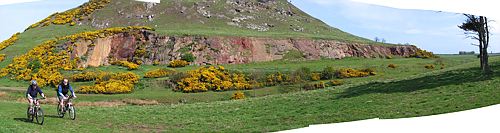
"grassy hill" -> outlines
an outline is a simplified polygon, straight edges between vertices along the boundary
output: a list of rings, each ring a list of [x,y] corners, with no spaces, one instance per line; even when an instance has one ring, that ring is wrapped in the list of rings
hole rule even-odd
[[[376,61],[381,63],[372,65],[380,65],[390,62],[408,63],[396,69],[381,70],[384,74],[372,77],[348,79],[346,85],[326,89],[310,91],[302,91],[265,96],[261,96],[244,100],[238,100],[211,102],[199,102],[192,104],[183,104],[147,106],[122,106],[114,107],[78,106],[78,118],[74,121],[66,119],[55,118],[54,105],[43,105],[49,116],[46,120],[46,125],[40,126],[24,121],[26,104],[8,100],[11,95],[17,96],[16,91],[3,89],[9,96],[1,98],[0,105],[5,108],[1,110],[0,116],[1,131],[6,132],[18,131],[27,132],[31,131],[50,132],[72,132],[76,131],[85,132],[150,132],[154,131],[183,132],[251,132],[274,131],[304,127],[313,124],[332,123],[377,118],[386,119],[432,115],[471,109],[500,103],[499,97],[500,73],[497,72],[490,76],[481,76],[474,57],[470,56],[443,56],[444,62],[451,65],[443,70],[425,70],[422,65],[429,63],[429,60],[398,59],[390,60],[383,59]],[[352,65],[357,66],[364,63],[365,59],[336,62],[346,66]],[[500,57],[492,57],[492,67],[495,71],[500,69]],[[269,64],[256,64],[252,65],[241,65],[231,66],[235,68],[258,68]],[[76,101],[93,99],[98,100],[95,96],[82,96]],[[321,62],[305,64],[311,67],[320,66]],[[156,92],[160,91],[149,89],[145,91]],[[61,129],[61,124],[67,128]],[[186,94],[187,98],[193,94]],[[152,92],[149,96],[154,97]],[[110,98],[115,96],[105,96]]]
[[[366,39],[358,37],[329,26],[320,20],[316,19],[297,8],[286,0],[259,0],[237,1],[216,0],[208,2],[197,0],[163,0],[160,4],[152,6],[145,3],[127,0],[121,1],[113,1],[106,7],[96,12],[92,16],[94,23],[88,22],[84,24],[97,25],[106,23],[110,26],[139,25],[146,25],[157,29],[158,33],[169,35],[192,35],[215,36],[246,36],[269,37],[287,37],[316,38],[333,39],[349,41],[368,42],[372,42]],[[148,16],[153,16],[149,20]]]

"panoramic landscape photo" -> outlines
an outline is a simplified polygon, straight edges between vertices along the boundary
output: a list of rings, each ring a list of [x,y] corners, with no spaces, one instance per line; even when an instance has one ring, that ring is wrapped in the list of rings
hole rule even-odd
[[[5,16],[4,21],[0,22],[0,124],[0,132],[272,132],[303,128],[312,125],[348,122],[378,118],[385,119],[409,118],[443,114],[469,110],[500,104],[500,51],[493,19],[480,15],[434,11],[398,9],[346,0],[164,0],[158,2],[148,2],[132,0],[27,0],[0,4],[0,15]]]

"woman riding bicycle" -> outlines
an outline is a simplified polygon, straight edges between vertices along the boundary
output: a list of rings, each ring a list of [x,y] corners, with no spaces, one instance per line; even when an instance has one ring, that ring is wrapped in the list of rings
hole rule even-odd
[[[41,89],[37,84],[36,80],[32,80],[31,83],[31,84],[28,88],[27,92],[26,93],[26,98],[28,99],[30,110],[31,110],[32,105],[33,107],[33,101],[35,97],[36,99],[38,94],[40,94],[44,99],[45,97],[45,96]]]
[[[58,89],[57,94],[59,102],[60,109],[61,109],[60,111],[62,112],[64,105],[63,99],[64,100],[68,98],[68,92],[72,92],[71,93],[74,99],[75,97],[76,99],[76,96],[72,88],[67,79],[64,79],[62,83],[58,85]]]

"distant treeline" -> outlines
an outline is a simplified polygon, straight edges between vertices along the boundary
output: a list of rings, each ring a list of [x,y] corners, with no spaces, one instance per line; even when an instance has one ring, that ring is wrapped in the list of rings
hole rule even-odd
[[[463,51],[459,51],[459,55],[474,55],[475,53],[475,51],[469,51],[471,52]]]

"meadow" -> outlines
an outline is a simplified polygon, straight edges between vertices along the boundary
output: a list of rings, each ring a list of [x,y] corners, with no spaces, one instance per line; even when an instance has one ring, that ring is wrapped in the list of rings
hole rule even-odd
[[[313,124],[333,123],[376,118],[384,119],[414,117],[447,113],[477,108],[500,103],[500,88],[500,56],[491,57],[492,67],[495,73],[488,76],[481,75],[476,56],[441,55],[440,59],[395,58],[391,59],[374,59],[352,58],[341,60],[333,60],[301,61],[299,65],[296,61],[280,61],[266,62],[238,65],[225,65],[226,69],[251,72],[258,71],[290,71],[303,67],[307,67],[314,71],[319,71],[328,66],[332,66],[336,68],[362,68],[371,67],[377,70],[377,75],[368,77],[343,79],[344,85],[309,91],[301,90],[301,84],[291,85],[281,85],[245,91],[246,99],[242,100],[230,100],[230,96],[235,91],[217,92],[189,93],[175,92],[162,84],[169,78],[151,79],[141,79],[133,93],[127,94],[106,95],[100,94],[78,94],[79,98],[75,102],[77,106],[77,120],[56,118],[55,105],[43,105],[47,115],[46,123],[42,126],[25,121],[26,102],[20,100],[25,90],[25,83],[5,79],[1,79],[0,96],[0,118],[1,132],[132,132],[152,132],[157,131],[172,132],[255,132],[276,131],[304,127]],[[150,105],[143,105],[130,102],[114,106],[84,106],[84,103],[103,103],[130,100],[158,101]],[[166,66],[142,66],[137,70],[132,71],[142,76],[145,71]],[[126,68],[114,66],[94,68],[107,71],[127,71]],[[439,64],[440,62],[446,65],[444,69],[437,68],[432,70],[423,67],[427,64]],[[55,96],[55,91],[49,88],[44,88],[49,97]],[[175,69],[179,71],[195,70],[196,66]],[[387,64],[398,64],[396,69],[388,68]]]

